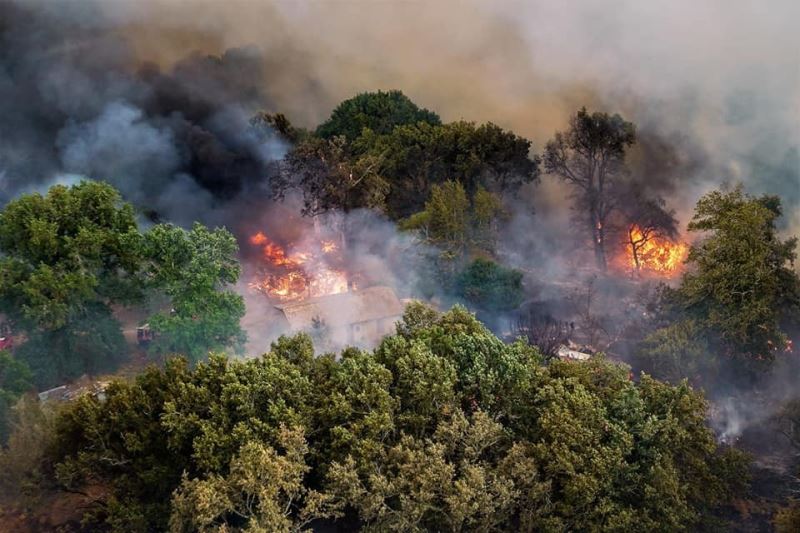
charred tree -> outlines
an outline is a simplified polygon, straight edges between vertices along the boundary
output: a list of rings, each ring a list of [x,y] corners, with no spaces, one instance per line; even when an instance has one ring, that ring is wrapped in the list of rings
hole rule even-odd
[[[543,159],[546,171],[557,176],[573,186],[576,205],[581,221],[592,239],[596,264],[599,269],[605,271],[607,267],[606,247],[608,218],[618,205],[620,178],[625,172],[624,162],[626,148],[635,143],[635,128],[633,124],[624,120],[618,114],[596,113],[590,114],[583,108],[572,117],[567,131],[558,133],[546,146]]]
[[[574,323],[558,320],[547,314],[539,314],[532,309],[528,309],[518,315],[514,330],[515,337],[525,337],[530,344],[536,346],[542,355],[549,359],[557,356],[559,348],[563,345],[567,345],[574,331]]]

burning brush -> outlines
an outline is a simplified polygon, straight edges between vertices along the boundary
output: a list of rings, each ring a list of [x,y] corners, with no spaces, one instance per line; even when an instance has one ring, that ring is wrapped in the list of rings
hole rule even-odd
[[[628,227],[628,241],[625,248],[624,265],[634,273],[650,273],[669,277],[679,272],[688,254],[689,248],[687,244],[670,239],[661,235],[657,232],[647,229],[643,229],[634,224]]]

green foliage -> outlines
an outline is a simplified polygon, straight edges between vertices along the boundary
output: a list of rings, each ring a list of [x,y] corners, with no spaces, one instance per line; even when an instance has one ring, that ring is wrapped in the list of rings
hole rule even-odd
[[[22,394],[29,391],[32,387],[32,376],[29,368],[25,363],[16,359],[8,351],[0,350],[0,446],[5,443],[10,432],[10,422],[9,417],[11,408]]]
[[[28,327],[36,326],[50,330],[61,327],[80,314],[87,304],[129,300],[138,294],[135,274],[139,267],[138,242],[139,237],[132,207],[122,202],[118,192],[108,184],[87,181],[71,187],[54,185],[44,197],[37,193],[23,196],[7,204],[0,214],[0,307],[5,314]]]
[[[86,181],[71,187],[53,186],[44,197],[37,193],[22,196],[8,204],[0,214],[0,310],[8,316],[17,330],[25,333],[29,340],[18,349],[17,356],[31,366],[39,386],[50,386],[83,373],[110,368],[126,354],[119,325],[111,313],[111,305],[138,302],[142,296],[142,284],[138,274],[141,264],[141,236],[137,229],[132,207],[122,202],[118,192],[108,184]]]
[[[119,323],[107,306],[100,304],[96,304],[86,307],[81,317],[74,319],[69,325],[53,330],[34,330],[30,332],[27,340],[15,352],[17,357],[28,364],[33,373],[35,383],[41,388],[51,387],[61,384],[66,380],[86,374],[98,374],[112,371],[128,356],[128,346],[122,333]]]
[[[488,259],[478,258],[468,265],[459,276],[457,282],[457,293],[468,302],[480,309],[488,311],[505,311],[517,308],[523,299],[522,278],[522,273],[518,271],[504,267]]]
[[[406,217],[421,210],[434,185],[450,181],[460,181],[469,197],[473,197],[480,186],[494,192],[513,191],[523,184],[538,179],[538,158],[529,155],[531,145],[529,141],[491,123],[479,125],[469,122],[457,122],[441,125],[420,122],[396,127],[390,134],[380,135],[368,132],[354,142],[354,150],[358,153],[372,154],[381,158],[380,173],[390,185],[387,201],[387,212],[394,218]]]
[[[289,189],[296,188],[300,190],[304,199],[303,213],[307,215],[315,215],[333,210],[342,210],[346,212],[358,208],[383,209],[389,185],[379,172],[382,159],[380,154],[354,154],[343,135],[328,139],[313,137],[300,142],[285,158],[279,180],[273,183],[273,194],[281,199]]]
[[[169,297],[172,311],[157,313],[148,320],[156,336],[149,349],[158,354],[182,354],[196,361],[206,356],[209,351],[221,350],[232,345],[238,347],[243,345],[245,336],[240,327],[240,320],[246,310],[242,297],[228,288],[238,280],[241,269],[236,257],[238,246],[234,237],[226,229],[211,230],[196,222],[191,231],[170,225],[156,225],[144,237],[145,255],[148,259],[147,274],[151,286]]]
[[[253,441],[246,443],[231,461],[227,476],[213,475],[206,479],[188,479],[185,473],[179,488],[173,494],[170,532],[217,531],[239,523],[246,531],[294,532],[303,530],[310,521],[321,517],[336,516],[338,511],[329,504],[330,498],[304,487],[303,480],[309,468],[304,459],[308,448],[301,428],[290,429],[282,428],[278,440],[284,453],[279,453],[272,447]],[[298,511],[293,503],[301,499],[305,505]]]
[[[278,179],[273,180],[273,196],[282,199],[291,188],[300,190],[304,199],[304,214],[313,215],[336,209],[347,211],[358,208],[371,208],[384,211],[395,220],[408,217],[421,210],[434,185],[452,181],[459,181],[471,199],[481,187],[494,193],[513,190],[538,178],[538,158],[529,156],[531,142],[491,123],[479,125],[462,121],[443,125],[435,114],[417,107],[398,91],[361,94],[340,104],[327,122],[319,126],[315,136],[306,136],[294,129],[283,116],[259,114],[251,121],[257,130],[274,130],[297,145],[284,160]],[[484,194],[478,201],[482,225],[494,209],[493,200]]]
[[[461,253],[470,245],[486,250],[491,250],[494,246],[496,221],[503,211],[499,197],[479,186],[470,202],[463,185],[457,181],[447,181],[440,185],[433,185],[429,199],[425,202],[425,209],[399,222],[400,229],[417,231],[423,240],[455,253]]]
[[[658,329],[646,337],[639,347],[638,354],[640,364],[649,372],[661,379],[676,383],[685,378],[689,378],[694,383],[701,383],[704,378],[712,378],[716,373],[717,361],[710,356],[710,347],[697,324],[691,320],[682,320],[667,327]]]
[[[190,231],[160,224],[143,235],[137,228],[132,207],[122,202],[118,192],[108,184],[86,181],[71,187],[53,186],[45,196],[30,193],[10,202],[0,214],[0,309],[10,320],[15,331],[25,336],[15,355],[32,369],[35,385],[46,389],[83,374],[96,374],[113,370],[127,355],[128,347],[112,308],[140,303],[155,292],[167,298],[174,311],[153,316],[150,324],[159,335],[152,348],[158,353],[182,353],[196,360],[211,351],[242,343],[244,337],[238,323],[244,312],[243,300],[227,288],[239,279],[236,240],[225,230],[211,231],[198,224]]]
[[[362,93],[340,103],[333,111],[330,118],[316,129],[316,135],[323,138],[328,139],[338,136],[344,136],[348,141],[352,141],[361,135],[362,131],[366,128],[380,135],[390,133],[396,126],[421,122],[434,125],[441,124],[438,115],[424,108],[420,108],[415,104],[399,90],[385,92],[381,91],[369,93]]]
[[[755,198],[745,195],[739,187],[729,192],[714,191],[699,199],[689,230],[705,232],[706,237],[691,248],[687,262],[692,268],[684,277],[677,296],[685,312],[696,321],[723,356],[741,361],[744,371],[761,368],[787,346],[787,338],[781,327],[781,322],[797,312],[800,304],[800,280],[791,267],[795,256],[796,239],[781,241],[776,234],[775,223],[781,212],[779,200],[774,197]]]
[[[9,411],[7,421],[11,430],[10,437],[0,448],[0,492],[9,495],[18,495],[24,497],[22,501],[31,506],[41,497],[45,489],[51,489],[47,476],[51,465],[48,459],[48,452],[52,447],[55,437],[55,421],[58,410],[56,406],[40,402],[37,396],[33,394],[22,395]]]
[[[103,400],[89,395],[75,401],[60,415],[50,455],[59,483],[75,491],[94,484],[108,489],[85,518],[88,527],[125,531],[165,530],[169,525],[173,531],[297,531],[323,520],[344,519],[355,528],[374,531],[548,531],[581,530],[680,531],[697,527],[741,487],[744,458],[720,449],[705,422],[706,402],[684,383],[673,387],[643,376],[639,384],[628,379],[628,369],[599,359],[578,363],[555,361],[545,367],[537,350],[523,343],[503,344],[462,307],[440,315],[420,305],[410,305],[396,335],[387,337],[373,353],[350,349],[339,357],[314,357],[310,337],[281,338],[262,358],[232,361],[218,355],[192,369],[182,360],[170,360],[164,370],[150,369],[131,383],[111,384]]]

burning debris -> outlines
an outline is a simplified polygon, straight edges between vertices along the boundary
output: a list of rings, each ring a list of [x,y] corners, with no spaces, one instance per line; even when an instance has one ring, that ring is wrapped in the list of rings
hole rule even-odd
[[[297,245],[281,246],[271,239],[264,233],[259,231],[249,238],[250,244],[260,249],[260,261],[255,278],[249,285],[251,289],[262,293],[272,300],[289,301],[341,293],[347,291],[351,284],[346,271],[331,265],[341,265],[343,261],[339,247],[335,241],[322,239],[311,241],[305,241]]]

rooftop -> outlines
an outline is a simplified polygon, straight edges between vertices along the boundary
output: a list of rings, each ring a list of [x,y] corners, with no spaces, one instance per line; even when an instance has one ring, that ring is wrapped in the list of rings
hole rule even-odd
[[[334,327],[389,318],[396,318],[403,314],[404,306],[391,288],[383,286],[374,286],[369,288],[312,298],[298,302],[274,306],[283,312],[291,328],[295,330],[307,329],[313,325],[313,319],[322,318],[328,326]]]

